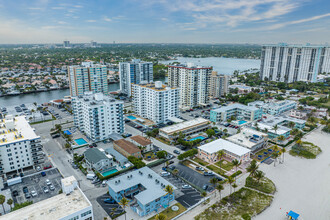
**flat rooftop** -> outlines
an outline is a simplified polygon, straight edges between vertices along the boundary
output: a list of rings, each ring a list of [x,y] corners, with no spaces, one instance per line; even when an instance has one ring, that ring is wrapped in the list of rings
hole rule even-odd
[[[242,146],[247,148],[250,149],[254,147],[256,145],[264,141],[264,138],[262,138],[268,135],[250,128],[244,128],[244,126],[241,130],[241,132],[232,136],[228,137],[227,140]]]
[[[76,212],[85,208],[91,207],[91,205],[79,188],[78,188],[71,192],[68,196],[64,193],[54,196],[50,198],[17,210],[0,217],[0,220],[19,220],[17,219],[24,220],[46,220],[44,219],[53,220],[60,219]]]
[[[276,133],[274,129],[273,130],[274,126],[260,122],[258,123],[257,123],[259,128],[262,130],[267,129],[268,131],[269,132],[280,135],[282,135],[288,132],[289,131],[291,131],[291,129],[280,125],[278,125],[278,130],[277,128]]]
[[[225,106],[217,109],[211,110],[215,112],[221,113],[234,109],[240,109],[254,111],[258,110],[259,109],[253,106],[247,106],[242,104],[234,103],[236,104],[232,104],[227,106]]]
[[[17,117],[12,117],[12,120],[9,116],[5,119],[0,120],[0,146],[16,142],[18,142],[27,140],[31,140],[40,138],[34,131],[34,129],[33,129],[25,118],[25,116],[19,116]],[[9,124],[12,124],[11,125],[14,129],[10,128]]]
[[[194,119],[180,123],[176,124],[160,129],[160,131],[164,132],[165,133],[174,133],[178,131],[187,129],[191,127],[194,127],[199,125],[208,123],[210,121],[203,118],[197,118],[195,119]]]
[[[149,168],[147,167],[142,168],[138,169],[107,181],[108,186],[112,188],[114,192],[119,192],[140,184],[146,189],[134,196],[141,204],[147,204],[167,194],[161,184],[165,185],[171,185],[175,191],[177,188],[159,175]],[[129,178],[128,176],[133,176]]]
[[[174,88],[172,88],[164,84],[161,84],[161,86],[157,87],[155,83],[149,83],[145,84],[139,83],[141,84],[135,84],[133,85],[138,86],[144,88],[151,89],[155,91],[162,91],[171,90],[178,89],[173,87]]]
[[[266,120],[265,117],[262,122],[263,123],[268,125],[273,126],[277,124],[281,123],[285,121],[291,121],[298,124],[302,124],[306,122],[305,120],[298,119],[288,116],[282,115],[284,116],[277,116],[267,115],[267,116]]]
[[[250,150],[244,147],[238,145],[229,141],[223,139],[219,139],[198,147],[199,149],[211,154],[215,153],[221,150],[224,150],[232,153],[236,155],[241,156],[245,155],[245,154],[250,152]]]

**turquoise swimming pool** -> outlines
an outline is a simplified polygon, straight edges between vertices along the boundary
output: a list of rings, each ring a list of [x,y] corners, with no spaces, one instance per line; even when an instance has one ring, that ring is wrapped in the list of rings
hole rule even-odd
[[[199,136],[195,137],[191,139],[188,140],[191,141],[198,140],[198,139],[202,140],[206,139],[206,138],[202,136]]]
[[[79,145],[84,145],[88,143],[82,138],[77,139],[73,140]]]
[[[241,120],[237,123],[240,125],[241,125],[247,122],[248,121],[242,120]]]
[[[103,175],[105,177],[117,172],[119,171],[117,169],[113,169],[102,173],[102,177]]]
[[[135,120],[137,118],[131,115],[126,117],[130,119],[132,120]]]

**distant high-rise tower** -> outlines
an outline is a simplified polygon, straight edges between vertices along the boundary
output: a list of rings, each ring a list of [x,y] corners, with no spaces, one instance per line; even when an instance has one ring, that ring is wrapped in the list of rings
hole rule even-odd
[[[66,48],[70,48],[71,47],[70,42],[71,41],[63,41],[63,47]]]
[[[225,94],[228,94],[229,87],[228,89],[229,84],[229,80],[230,76],[221,74],[219,75],[216,71],[212,71],[211,81],[210,86],[211,84],[210,91],[210,96],[214,98],[220,98],[221,96],[225,96]]]
[[[90,62],[84,62],[79,66],[68,66],[68,73],[70,88],[70,95],[75,96],[84,95],[84,93],[88,91],[92,91],[96,93],[102,93],[107,94],[108,92],[107,73],[107,69],[105,65],[96,65]]]
[[[91,47],[95,48],[96,46],[97,48],[97,42],[96,42],[92,40],[91,43]]]
[[[292,83],[296,81],[317,82],[317,74],[325,72],[330,73],[330,46],[315,46],[307,44],[308,45],[290,45],[283,43],[274,45],[264,45],[262,48],[260,72],[260,78],[263,80]]]
[[[141,82],[146,81],[147,83],[152,82],[153,82],[153,63],[151,62],[144,62],[138,59],[134,59],[130,62],[121,62],[119,66],[120,85],[120,89],[122,93],[126,94],[131,97],[131,83],[138,84]]]

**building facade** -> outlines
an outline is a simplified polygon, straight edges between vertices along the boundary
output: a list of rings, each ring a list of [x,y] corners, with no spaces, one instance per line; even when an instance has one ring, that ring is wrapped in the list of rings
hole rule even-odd
[[[11,172],[23,172],[25,168],[32,167],[35,165],[44,161],[43,157],[42,146],[40,143],[40,137],[34,133],[34,129],[30,126],[28,122],[25,118],[25,116],[14,117],[8,114],[4,119],[0,119],[0,161],[1,159],[0,168],[0,174],[5,174]]]
[[[81,131],[86,134],[87,137],[93,141],[99,141],[107,139],[114,133],[121,134],[124,132],[123,109],[123,102],[111,98],[101,93],[94,94],[90,92],[82,96],[73,97],[72,102],[74,117],[74,122],[76,127]]]
[[[137,158],[142,158],[142,154],[140,149],[134,144],[129,141],[128,141],[124,139],[120,139],[113,142],[113,145],[114,149],[126,157],[133,156]]]
[[[157,123],[163,123],[168,122],[171,117],[179,117],[179,88],[171,88],[164,85],[159,81],[150,84],[132,84],[132,91],[134,111],[136,114],[142,117],[153,121]]]
[[[129,207],[141,217],[149,214],[155,211],[157,212],[160,208],[167,208],[170,202],[174,201],[175,197],[175,193],[169,194],[164,190],[167,185],[171,186],[175,192],[177,188],[148,167],[144,167],[139,169],[117,177],[113,178],[107,182],[109,189],[109,194],[115,201],[120,202],[123,197],[130,199]]]
[[[112,155],[106,153],[102,151],[97,148],[89,148],[84,152],[84,156],[85,162],[89,169],[93,169],[92,168],[98,171],[99,172],[109,169],[115,165],[113,159]]]
[[[279,44],[271,45],[264,45],[262,48],[261,61],[260,74],[260,78],[263,80],[292,83],[296,81],[317,82],[317,75],[324,72],[329,73],[330,71],[330,46],[315,46],[307,44],[308,45],[291,45],[283,43]]]
[[[255,107],[261,109],[264,115],[265,114],[278,115],[288,111],[297,107],[297,102],[290,100],[282,100],[284,101],[279,101],[275,102],[271,101],[266,103],[262,101],[257,101],[249,103],[248,102],[248,106],[253,107]]]
[[[68,66],[68,74],[70,90],[70,95],[75,96],[84,95],[85,92],[92,91],[96,93],[102,93],[107,94],[108,92],[107,73],[107,69],[105,65],[97,65],[90,62],[84,62],[79,66]]]
[[[189,62],[188,64],[172,65],[168,66],[168,85],[171,87],[180,87],[180,109],[189,109],[198,106],[204,106],[209,104],[210,85],[211,79],[212,67],[207,67],[195,66]]]
[[[152,142],[147,138],[143,137],[139,135],[134,136],[130,137],[131,142],[136,145],[141,147],[142,152],[145,153],[153,150],[154,148]]]
[[[144,62],[138,59],[134,59],[130,62],[121,62],[119,65],[120,88],[121,93],[123,93],[129,96],[131,96],[131,84],[139,84],[144,81],[148,83],[153,82],[153,63],[151,62]]]
[[[225,96],[229,91],[229,82],[230,76],[221,74],[222,75],[217,75],[219,74],[215,71],[212,71],[212,73],[210,85],[210,96],[213,98],[219,98]]]
[[[247,120],[252,121],[256,120],[261,119],[262,115],[262,110],[252,106],[248,106],[241,104],[239,104],[235,103],[237,104],[233,104],[217,109],[211,110],[210,115],[210,121],[217,123],[217,122],[226,121],[231,118],[234,117],[238,120]]]

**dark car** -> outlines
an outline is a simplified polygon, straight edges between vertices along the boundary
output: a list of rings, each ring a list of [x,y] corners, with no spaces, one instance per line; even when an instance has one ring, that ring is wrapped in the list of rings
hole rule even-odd
[[[168,169],[174,170],[176,167],[174,165],[172,165],[168,167],[170,168]]]
[[[204,189],[202,190],[207,190],[208,189],[208,185],[206,184],[204,184],[202,188]]]
[[[181,153],[177,150],[172,151],[176,154],[180,154]]]
[[[112,199],[112,198],[108,198],[104,200],[104,203],[115,204],[116,203],[115,200]]]
[[[15,189],[12,193],[13,197],[19,196],[18,195],[18,191],[16,190]]]
[[[92,144],[93,147],[97,147],[97,144],[95,143]]]
[[[169,161],[169,164],[173,164],[175,162],[173,161]]]
[[[46,172],[41,172],[42,177],[43,176],[46,176]]]
[[[28,193],[28,187],[24,186],[26,187],[23,187],[23,191],[24,193]]]
[[[223,181],[224,180],[220,177],[216,176],[213,178],[215,178],[219,181]]]

